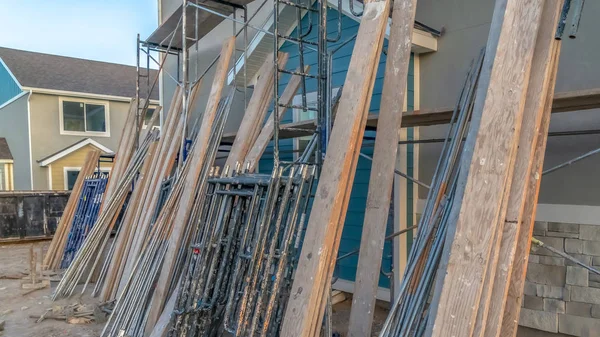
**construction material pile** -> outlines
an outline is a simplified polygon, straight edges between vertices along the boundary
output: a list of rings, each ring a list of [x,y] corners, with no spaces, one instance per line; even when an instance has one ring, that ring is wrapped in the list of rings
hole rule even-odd
[[[366,1],[346,80],[328,144],[321,144],[314,135],[305,150],[294,162],[278,161],[278,122],[300,87],[303,64],[292,75],[282,96],[274,92],[279,73],[289,59],[287,53],[275,53],[264,62],[222,171],[214,164],[236,89],[223,93],[236,38],[226,39],[218,59],[208,101],[202,115],[195,122],[190,116],[202,78],[189,87],[185,83],[177,89],[160,131],[152,128],[159,116],[156,110],[147,129],[141,131],[140,103],[133,101],[113,168],[96,221],[83,227],[77,220],[76,202],[70,199],[56,239],[47,257],[48,265],[57,267],[64,255],[69,266],[52,298],[71,296],[83,282],[82,293],[90,283],[95,282],[93,294],[114,305],[101,336],[214,336],[227,332],[239,336],[316,336],[321,332],[325,310],[330,308],[331,279],[334,271],[389,16],[390,1]],[[470,70],[454,113],[400,288],[380,336],[498,336],[500,328],[514,335],[519,307],[546,139],[560,44],[553,37],[561,6],[559,2],[498,0],[487,47]],[[382,100],[381,130],[376,141],[367,207],[368,223],[385,229],[395,160],[395,153],[404,97],[395,92],[399,86],[405,93],[416,0],[395,0],[391,38],[399,47],[389,49]],[[350,330],[366,327],[367,332],[351,331],[350,335],[369,335],[377,281],[385,232],[364,227]],[[274,168],[270,175],[255,173],[259,160],[274,137]],[[307,163],[317,146],[328,147],[321,167]],[[83,232],[84,241],[68,240],[69,234]],[[278,99],[271,117],[264,122],[274,97]],[[76,185],[79,196],[85,189],[82,176]],[[119,217],[123,218],[112,241],[111,236]],[[321,173],[314,192],[316,171]]]
[[[429,191],[427,202],[418,226],[419,234],[415,237],[407,263],[407,267],[402,280],[401,285],[387,319],[381,331],[379,336],[422,336],[425,329],[428,317],[427,313],[431,290],[434,284],[446,238],[449,222],[449,215],[455,201],[455,195],[465,137],[469,129],[469,122],[472,116],[475,93],[483,59],[483,52],[469,73],[453,115],[435,173],[433,183]]]

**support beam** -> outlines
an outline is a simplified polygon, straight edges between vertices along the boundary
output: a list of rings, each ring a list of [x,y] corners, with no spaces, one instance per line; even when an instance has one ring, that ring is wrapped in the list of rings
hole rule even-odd
[[[560,113],[596,109],[600,109],[600,88],[567,92],[555,93],[551,111],[553,113]],[[452,109],[448,108],[439,108],[430,110],[417,110],[410,112],[404,111],[402,121],[402,128],[423,126],[440,125],[449,124],[452,113]],[[296,137],[309,136],[313,134],[316,126],[316,122],[314,119],[297,122],[282,124],[280,130],[280,139],[284,139]],[[378,121],[378,114],[372,114],[368,116],[366,127],[376,128]],[[235,137],[235,133],[228,133],[223,136],[223,142],[232,142]],[[297,129],[306,129],[306,131],[300,131]]]
[[[490,31],[482,73],[474,105],[474,112],[471,129],[465,147],[454,205],[451,212],[447,240],[436,287],[427,335],[434,337],[451,336],[471,337],[473,332],[487,268],[495,268],[490,259],[495,234],[498,230],[498,219],[505,217],[501,212],[504,190],[511,187],[512,170],[511,164],[515,157],[518,137],[520,130],[534,49],[544,1],[497,0]]]
[[[528,180],[535,157],[534,153],[538,138],[538,132],[544,115],[550,115],[546,108],[547,96],[553,92],[560,51],[560,41],[554,39],[556,27],[561,10],[562,0],[546,0],[544,6],[542,17],[535,49],[525,104],[524,113],[514,167],[511,188],[505,196],[507,204],[506,216],[498,220],[503,223],[500,242],[497,266],[493,271],[493,280],[487,285],[491,292],[487,300],[489,307],[486,316],[483,309],[482,333],[474,336],[498,337],[500,333],[509,283],[515,259],[522,259],[524,256],[514,255],[520,230],[528,184]],[[510,309],[519,311],[520,307]],[[547,138],[547,133],[541,136]]]
[[[357,163],[373,87],[384,38],[386,24],[390,6],[390,0],[372,0],[365,3],[364,10],[339,106],[338,115],[334,124],[306,233],[297,268],[302,273],[296,273],[282,326],[281,335],[309,337],[318,335],[323,317],[326,291],[330,289],[331,280],[349,200]]]
[[[381,110],[379,116],[378,130],[376,138],[366,206],[354,292],[349,324],[348,336],[353,337],[370,336],[378,287],[384,242],[392,191],[402,113],[407,90],[407,78],[409,67],[411,48],[411,39],[416,9],[417,0],[396,0],[394,3],[389,45],[394,47],[389,48],[386,63],[386,68],[381,101]]]

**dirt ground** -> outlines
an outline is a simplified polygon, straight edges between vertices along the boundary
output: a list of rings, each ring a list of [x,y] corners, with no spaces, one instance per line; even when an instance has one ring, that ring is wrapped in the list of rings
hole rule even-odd
[[[0,244],[0,321],[5,321],[4,331],[0,333],[1,337],[35,337],[40,336],[49,337],[70,336],[93,337],[100,335],[103,325],[95,323],[78,325],[69,324],[64,321],[60,321],[48,319],[38,323],[30,315],[40,315],[55,305],[66,305],[80,302],[86,304],[94,304],[95,300],[86,295],[82,297],[74,296],[69,299],[65,299],[52,302],[50,298],[51,292],[57,283],[51,283],[51,288],[41,289],[24,296],[22,294],[21,284],[29,280],[2,279],[2,275],[21,275],[25,276],[29,274],[29,255],[31,243],[26,244]],[[343,302],[334,305],[332,319],[333,331],[339,333],[341,337],[346,336],[351,304],[351,296]],[[377,335],[389,311],[384,304],[377,302],[373,331],[373,336]],[[39,254],[41,246],[46,251],[50,241],[32,243],[35,251]]]
[[[1,279],[2,275],[16,275],[20,273],[29,274],[29,252],[31,244],[2,244],[0,248],[0,321],[5,320],[4,333],[0,332],[1,337],[27,337],[42,336],[47,337],[70,336],[77,336],[86,337],[99,336],[103,326],[102,324],[93,324],[77,325],[69,324],[64,321],[46,320],[36,324],[36,319],[28,317],[32,315],[42,315],[46,309],[51,308],[55,305],[64,305],[77,303],[79,299],[75,296],[69,299],[52,302],[50,298],[51,288],[41,289],[24,296],[22,294],[21,284],[28,280]],[[40,247],[48,248],[49,241],[34,243],[34,250],[39,253]],[[80,300],[84,303],[94,303],[92,299],[85,296]],[[51,286],[57,286],[54,282]]]

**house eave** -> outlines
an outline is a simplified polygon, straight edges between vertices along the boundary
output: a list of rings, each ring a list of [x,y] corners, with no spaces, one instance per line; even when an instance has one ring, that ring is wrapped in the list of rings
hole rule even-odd
[[[412,38],[412,46],[411,51],[416,54],[422,54],[437,51],[437,38],[432,34],[426,31],[414,27]],[[361,17],[353,15],[348,2],[342,2],[342,13],[346,16],[358,22],[361,22]],[[327,0],[329,8],[338,9],[338,0]],[[362,3],[355,0],[349,0],[353,2],[355,11],[362,11]],[[386,30],[386,38],[389,38],[390,30],[392,19],[388,18]]]
[[[110,95],[89,93],[70,91],[43,88],[27,87],[22,87],[23,90],[30,91],[33,93],[46,94],[64,96],[78,97],[85,98],[98,99],[110,101],[127,102],[131,102],[132,98],[130,97]],[[151,99],[149,103],[159,105],[159,100]]]
[[[38,160],[39,166],[44,167],[49,165],[55,161],[68,155],[88,145],[91,145],[101,150],[106,153],[110,154],[114,153],[112,150],[105,146],[90,138],[87,138],[72,145],[56,153],[42,159]]]

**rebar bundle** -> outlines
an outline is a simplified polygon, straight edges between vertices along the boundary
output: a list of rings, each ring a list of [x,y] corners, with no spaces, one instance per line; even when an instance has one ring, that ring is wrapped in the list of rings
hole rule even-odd
[[[83,184],[83,189],[80,196],[74,216],[64,253],[60,268],[67,268],[84,241],[95,222],[98,216],[105,188],[108,181],[107,174],[100,172],[96,172],[91,176],[86,178]]]
[[[454,200],[454,196],[459,174],[459,169],[464,142],[464,138],[468,132],[472,113],[476,89],[483,60],[483,50],[478,59],[474,64],[468,74],[457,105],[454,111],[446,138],[434,176],[432,186],[428,193],[427,202],[418,226],[419,232],[415,238],[407,262],[407,267],[398,294],[395,299],[387,319],[379,335],[381,337],[403,336],[402,337],[423,336],[428,318],[428,303],[438,268],[447,233],[450,213]]]
[[[209,184],[203,209],[199,213],[198,226],[193,238],[174,312],[171,336],[209,336],[225,330],[238,336],[277,334],[289,292],[293,274],[293,268],[300,242],[305,214],[307,210],[315,174],[315,167],[311,165],[291,166],[285,177],[283,168],[276,168],[271,175],[251,174],[238,171],[230,178],[226,169],[222,177],[209,179]]]

